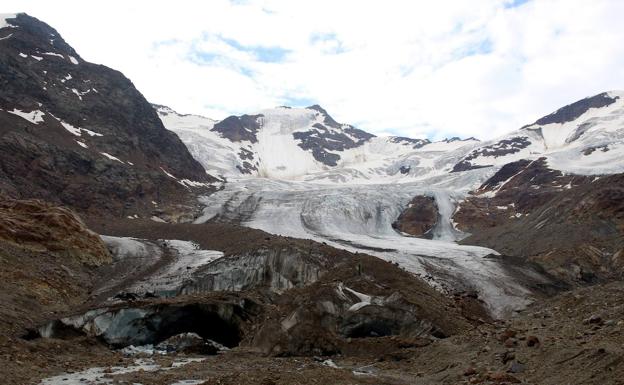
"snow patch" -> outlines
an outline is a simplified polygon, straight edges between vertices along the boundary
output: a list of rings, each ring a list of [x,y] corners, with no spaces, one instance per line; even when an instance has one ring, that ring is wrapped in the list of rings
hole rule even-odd
[[[171,384],[169,385],[198,385],[203,384],[207,381],[205,380],[181,380],[176,382]]]
[[[123,164],[125,164],[125,162],[116,157],[105,152],[102,152],[100,153],[109,159],[112,160],[119,162]]]
[[[329,359],[327,359],[323,361],[320,363],[324,366],[331,367],[329,368],[339,369],[338,365],[335,364],[333,360]]]
[[[81,92],[74,88],[72,88],[71,91],[78,96],[79,100],[83,101],[82,100],[82,95],[86,94],[87,93],[91,91],[89,90],[88,90],[85,92]]]
[[[166,371],[174,368],[178,368],[194,362],[200,362],[205,360],[205,358],[184,358],[175,360],[170,367],[163,367],[155,362],[153,359],[136,359],[133,364],[127,366],[95,367],[84,370],[71,373],[65,373],[52,377],[47,378],[42,380],[38,385],[100,385],[109,384],[114,381],[114,377],[119,375],[141,371],[150,372]]]
[[[55,119],[57,119],[62,126],[68,131],[74,135],[77,136],[82,136],[83,132],[93,137],[96,136],[102,136],[104,135],[84,128],[78,127],[76,127],[52,115]]]
[[[61,54],[53,52],[44,52],[40,54],[51,56],[54,56],[62,58],[63,58],[65,57]]]
[[[100,235],[100,237],[115,257],[121,259],[129,257],[145,257],[155,252],[155,248],[136,238],[124,237],[119,237]]]
[[[162,167],[159,168],[169,177],[175,180],[180,184],[188,188],[193,187],[214,187],[219,186],[222,184],[218,182],[216,182],[211,183],[194,181],[187,179],[179,179],[167,171]]]
[[[199,245],[191,241],[179,240],[159,240],[155,242],[133,238],[101,237],[112,251],[116,259],[135,258],[144,259],[146,264],[155,264],[163,255],[162,250],[166,249],[170,251],[170,258],[166,264],[148,276],[136,282],[125,290],[138,293],[153,292],[163,296],[176,294],[180,290],[184,283],[188,281],[200,267],[204,266],[219,258],[223,257],[223,253],[219,251],[202,249]]]
[[[7,111],[7,112],[18,116],[34,124],[39,124],[37,123],[43,122],[43,116],[45,116],[45,113],[39,110],[34,110],[30,112],[25,112],[18,109],[14,109],[13,111]]]
[[[168,172],[162,167],[159,168],[167,175],[167,176],[176,180],[178,180],[177,178]]]

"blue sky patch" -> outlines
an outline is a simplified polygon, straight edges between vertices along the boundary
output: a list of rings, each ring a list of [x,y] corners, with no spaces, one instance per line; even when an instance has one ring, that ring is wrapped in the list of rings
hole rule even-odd
[[[325,54],[338,54],[343,53],[347,51],[342,42],[337,36],[334,32],[330,33],[315,33],[311,34],[309,40],[312,45],[326,43],[333,43],[333,46],[330,46],[323,50]]]
[[[458,60],[465,57],[477,55],[485,55],[493,52],[493,42],[488,38],[479,41],[474,44],[468,45],[459,49],[454,52],[453,56],[453,60]]]
[[[520,6],[530,1],[528,0],[510,0],[512,1],[508,1],[505,5],[505,8],[509,9],[510,8],[515,8]]]
[[[237,50],[249,53],[255,56],[259,62],[276,63],[284,61],[286,57],[291,51],[287,49],[281,47],[275,46],[268,47],[260,46],[246,46],[241,44],[237,41],[233,39],[225,38],[220,38],[226,43]]]
[[[306,107],[319,103],[315,100],[310,98],[304,97],[286,97],[284,98],[283,99],[283,105],[291,107]]]

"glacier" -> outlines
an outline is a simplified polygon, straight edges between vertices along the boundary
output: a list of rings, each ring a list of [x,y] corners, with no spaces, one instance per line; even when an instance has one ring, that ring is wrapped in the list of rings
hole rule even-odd
[[[457,205],[504,165],[522,159],[534,160],[545,158],[549,167],[568,173],[596,175],[624,172],[624,91],[611,91],[581,100],[499,138],[483,142],[470,138],[462,141],[457,138],[432,143],[428,140],[393,137],[358,136],[353,126],[336,123],[319,105],[306,108],[280,107],[261,111],[256,114],[227,118],[237,124],[238,135],[217,128],[221,122],[197,115],[182,115],[165,106],[153,106],[166,127],[177,133],[193,155],[209,173],[220,176],[226,183],[214,194],[200,199],[204,207],[203,214],[196,222],[217,221],[235,223],[280,235],[314,240],[354,252],[366,253],[397,264],[406,270],[425,278],[428,282],[442,291],[475,290],[495,317],[526,306],[531,300],[532,293],[507,271],[497,251],[481,247],[460,245],[456,242],[466,236],[454,227],[452,217]],[[440,217],[432,240],[418,239],[396,231],[391,225],[415,195],[427,195],[435,198]],[[545,279],[528,270],[524,272],[539,281]]]
[[[228,182],[224,189],[201,200],[205,206],[204,213],[196,222],[223,221],[259,229],[273,234],[313,240],[354,252],[366,253],[397,264],[406,270],[422,277],[428,277],[431,284],[443,291],[475,290],[486,303],[492,314],[498,317],[529,304],[531,292],[506,273],[498,258],[487,258],[497,255],[496,251],[483,247],[460,245],[453,242],[464,235],[452,226],[450,219],[458,199],[462,198],[462,193],[440,188],[429,188],[417,183],[347,186],[325,185],[258,178],[247,178]],[[392,228],[392,223],[415,195],[429,195],[435,198],[442,217],[434,231],[434,240],[428,240],[403,235]]]

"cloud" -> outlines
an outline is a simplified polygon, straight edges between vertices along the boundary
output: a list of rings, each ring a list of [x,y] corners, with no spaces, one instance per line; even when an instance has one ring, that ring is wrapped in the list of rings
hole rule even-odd
[[[442,1],[430,2],[389,0],[380,2],[318,0],[313,2],[295,2],[286,0],[185,2],[145,1],[95,3],[74,1],[6,0],[4,11],[24,11],[53,25],[85,59],[122,70],[149,100],[170,106],[182,112],[199,113],[219,119],[231,114],[251,113],[270,106],[320,104],[339,120],[372,132],[439,138],[454,136],[492,138],[519,127],[577,99],[611,89],[624,88],[624,27],[619,19],[624,12],[624,2],[616,0],[566,0],[532,1],[520,0]]]

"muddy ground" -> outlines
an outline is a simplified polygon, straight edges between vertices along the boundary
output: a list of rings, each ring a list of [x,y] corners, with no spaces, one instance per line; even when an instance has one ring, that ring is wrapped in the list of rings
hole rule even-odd
[[[368,347],[357,356],[309,357],[269,357],[238,348],[177,369],[151,372],[143,371],[110,377],[114,384],[171,384],[183,380],[196,380],[206,384],[285,384],[491,384],[514,383],[539,384],[623,384],[624,379],[624,282],[615,283],[573,290],[532,306],[508,321],[482,325],[462,334],[421,344],[408,343],[396,349],[396,337],[353,339],[351,343]],[[69,340],[24,340],[4,337],[0,349],[4,384],[36,384],[43,377],[83,368],[114,365],[130,366],[136,358],[124,357],[93,341],[85,339]],[[155,357],[156,362],[167,368],[176,357]]]
[[[6,243],[0,249],[1,302],[0,363],[1,384],[22,385],[41,383],[42,379],[67,373],[57,383],[71,383],[69,374],[96,367],[105,368],[101,376],[113,384],[170,385],[180,381],[193,380],[195,384],[256,384],[260,385],[323,384],[492,384],[515,383],[538,384],[624,384],[624,282],[616,282],[578,288],[543,299],[506,321],[494,322],[483,317],[462,323],[447,338],[394,336],[346,338],[339,353],[329,356],[266,355],[250,347],[238,347],[217,356],[192,356],[204,360],[173,368],[172,362],[188,356],[126,357],[94,338],[78,337],[63,340],[35,338],[28,330],[44,321],[68,314],[80,303],[87,300],[97,270],[70,262],[54,251],[28,250]],[[349,260],[354,257],[321,244],[311,245],[309,241],[277,237],[255,230],[232,226],[213,225],[197,226],[192,225],[168,226],[149,221],[125,221],[117,223],[89,221],[89,225],[98,232],[154,239],[169,238],[194,240],[207,249],[221,249],[227,254],[235,254],[257,246],[319,248],[339,259]],[[376,282],[389,288],[378,288],[380,295],[394,285],[410,301],[424,305],[433,294],[423,288],[408,290],[409,279],[404,272],[396,272],[391,264],[359,256],[364,270],[376,271]],[[374,290],[365,286],[370,283],[349,272],[349,264],[330,271],[321,281],[308,287],[287,291],[284,297],[295,305],[298,292],[312,301],[322,287],[337,280],[361,290]],[[447,309],[445,313],[434,312],[429,317],[434,320],[441,316],[451,318],[468,315],[450,299],[433,296],[430,309]],[[133,367],[137,359],[152,360],[161,368],[114,375],[115,367]]]

